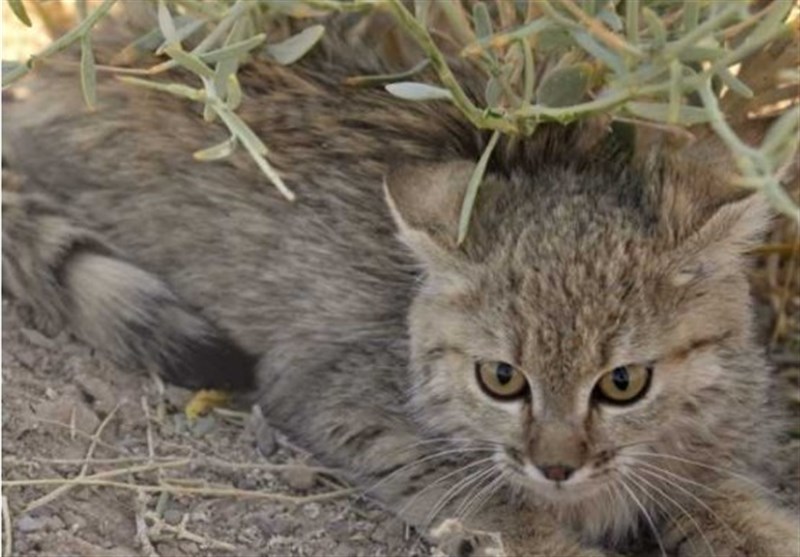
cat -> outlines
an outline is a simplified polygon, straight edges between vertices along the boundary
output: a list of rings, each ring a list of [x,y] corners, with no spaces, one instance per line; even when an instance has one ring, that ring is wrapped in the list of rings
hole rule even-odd
[[[64,327],[128,367],[150,369],[185,387],[228,389],[258,402],[269,420],[410,523],[438,540],[446,553],[594,557],[623,553],[632,538],[648,538],[663,554],[788,557],[800,554],[798,519],[773,501],[757,471],[773,452],[784,424],[770,404],[770,372],[756,338],[746,276],[747,252],[769,224],[770,211],[759,195],[744,196],[726,183],[723,172],[695,152],[634,157],[589,125],[541,125],[530,138],[502,138],[489,162],[464,244],[456,243],[460,211],[470,177],[489,136],[474,129],[448,102],[413,103],[392,97],[380,88],[350,88],[340,84],[347,75],[385,72],[373,54],[321,50],[289,68],[261,60],[246,65],[239,73],[245,101],[237,112],[270,147],[269,158],[298,198],[293,204],[281,197],[243,151],[211,164],[192,160],[191,153],[227,137],[222,126],[204,124],[196,107],[166,94],[139,89],[98,74],[98,108],[87,112],[74,73],[45,67],[23,82],[29,97],[4,106],[3,287],[9,294],[32,306],[42,329]]]

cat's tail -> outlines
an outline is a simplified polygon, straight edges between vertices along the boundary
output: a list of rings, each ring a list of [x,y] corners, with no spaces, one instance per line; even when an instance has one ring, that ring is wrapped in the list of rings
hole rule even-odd
[[[18,178],[3,170],[2,274],[4,291],[32,306],[41,326],[68,327],[80,338],[125,366],[157,371],[168,381],[190,388],[226,389],[234,392],[254,388],[256,359],[241,349],[199,312],[189,306],[161,279],[131,262],[96,234],[83,226],[50,199],[39,194],[16,191]]]

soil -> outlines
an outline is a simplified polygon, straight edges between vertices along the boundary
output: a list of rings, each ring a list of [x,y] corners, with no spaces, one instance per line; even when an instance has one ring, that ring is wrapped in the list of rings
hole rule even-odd
[[[349,493],[335,477],[315,467],[311,458],[270,428],[257,414],[216,411],[189,424],[182,409],[193,394],[129,370],[122,370],[63,332],[53,339],[30,327],[23,307],[4,299],[2,311],[2,439],[4,499],[9,508],[12,556],[79,556],[312,555],[336,556],[429,555],[430,549],[400,521],[369,502]],[[67,484],[63,480],[78,477],[91,447],[93,435],[100,429],[85,475],[120,485],[74,486],[45,504],[28,509],[36,500]],[[161,495],[146,490],[160,481],[190,492]],[[8,485],[15,481],[30,482],[45,478],[58,479],[53,485]],[[232,494],[208,495],[209,490],[228,490]],[[260,437],[275,440],[256,444],[256,430]],[[8,544],[9,524],[2,533]]]

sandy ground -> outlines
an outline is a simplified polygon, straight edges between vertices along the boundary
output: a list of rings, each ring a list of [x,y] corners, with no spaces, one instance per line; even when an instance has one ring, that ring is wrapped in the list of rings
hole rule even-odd
[[[143,375],[114,368],[105,358],[63,334],[52,339],[27,326],[23,309],[6,299],[3,304],[2,360],[3,398],[2,410],[3,496],[9,507],[11,521],[4,532],[5,542],[13,541],[12,555],[79,555],[84,556],[165,555],[428,555],[428,548],[398,520],[347,491],[334,477],[314,467],[313,460],[273,431],[275,442],[254,443],[257,429],[261,438],[270,427],[253,415],[216,413],[189,425],[181,410],[191,394]],[[83,473],[87,477],[116,484],[65,488],[64,478],[78,478],[89,453],[93,460]],[[163,496],[146,490],[160,480],[173,486],[175,493]],[[12,485],[50,478],[57,482],[46,485]]]

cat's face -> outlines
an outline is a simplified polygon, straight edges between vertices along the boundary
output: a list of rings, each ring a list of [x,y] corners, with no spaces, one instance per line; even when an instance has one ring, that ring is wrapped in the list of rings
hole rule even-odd
[[[662,481],[671,459],[697,459],[700,451],[726,458],[731,440],[724,437],[728,427],[761,403],[763,372],[749,369],[742,356],[751,352],[749,298],[739,253],[758,226],[747,224],[748,207],[724,208],[695,234],[680,242],[666,242],[641,214],[612,195],[595,195],[565,183],[525,201],[527,210],[490,199],[476,216],[474,237],[485,245],[468,245],[449,252],[434,232],[424,237],[405,230],[407,241],[426,263],[427,272],[409,316],[414,382],[411,399],[422,423],[438,436],[448,437],[466,447],[485,447],[478,457],[490,458],[497,475],[551,503],[571,505],[599,498],[626,498]],[[487,229],[493,218],[501,220],[501,228]],[[522,187],[514,184],[494,184],[495,189]]]

